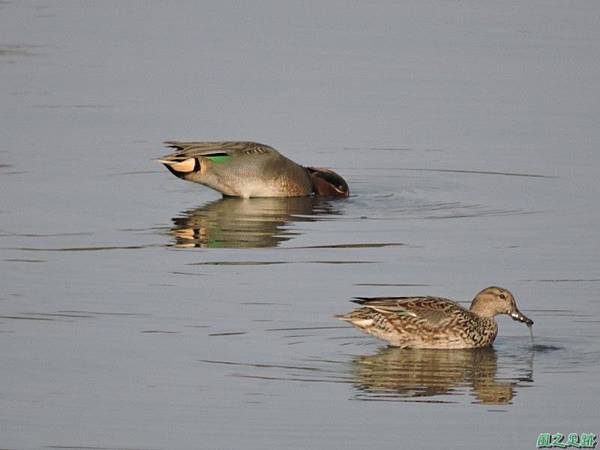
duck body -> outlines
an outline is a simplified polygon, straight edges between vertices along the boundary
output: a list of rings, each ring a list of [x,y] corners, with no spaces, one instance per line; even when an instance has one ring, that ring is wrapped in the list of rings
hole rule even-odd
[[[345,315],[336,316],[342,320],[347,321],[360,330],[388,342],[390,346],[405,348],[448,349],[480,348],[492,345],[499,331],[494,316],[498,314],[508,314],[514,319],[531,326],[533,322],[522,314],[516,307],[512,294],[505,289],[494,287],[483,289],[475,298],[469,310],[449,299],[429,296],[419,297],[361,298],[354,301],[363,306]]]
[[[180,178],[205,185],[220,192],[225,196],[240,197],[296,197],[314,195],[338,196],[343,197],[348,196],[348,186],[341,176],[327,169],[304,167],[294,162],[269,146],[253,142],[190,142],[168,141],[167,145],[177,151],[159,159],[173,174]]]

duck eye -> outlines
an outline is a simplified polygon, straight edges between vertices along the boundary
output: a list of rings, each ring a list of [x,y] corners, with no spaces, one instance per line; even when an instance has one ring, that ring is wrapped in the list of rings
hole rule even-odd
[[[506,299],[506,295],[504,293],[500,293],[499,296],[501,299]]]

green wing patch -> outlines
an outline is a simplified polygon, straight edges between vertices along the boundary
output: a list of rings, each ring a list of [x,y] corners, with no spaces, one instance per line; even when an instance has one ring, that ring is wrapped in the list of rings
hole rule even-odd
[[[214,153],[216,154],[205,155],[205,157],[215,163],[223,163],[228,161],[232,159],[232,156],[228,154],[224,153]]]

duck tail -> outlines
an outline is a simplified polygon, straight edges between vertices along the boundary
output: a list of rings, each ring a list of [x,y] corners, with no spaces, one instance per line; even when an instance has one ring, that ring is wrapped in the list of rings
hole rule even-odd
[[[198,158],[176,159],[169,159],[166,157],[157,160],[157,162],[161,163],[174,175],[180,178],[182,178],[187,174],[199,171],[200,169],[200,162]]]

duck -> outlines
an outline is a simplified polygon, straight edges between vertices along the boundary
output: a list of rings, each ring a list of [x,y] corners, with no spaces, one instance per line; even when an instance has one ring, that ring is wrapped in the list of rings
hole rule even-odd
[[[272,147],[257,142],[235,141],[213,142],[196,142],[166,141],[164,145],[176,151],[158,159],[171,173],[179,178],[207,186],[229,197],[300,197],[304,196],[349,197],[349,187],[345,180],[332,170],[318,167],[304,167],[287,158]]]
[[[454,301],[446,298],[430,296],[412,297],[356,297],[354,301],[362,306],[346,314],[335,316],[339,319],[348,322],[361,331],[385,341],[392,347],[430,349],[460,349],[490,347],[498,334],[498,326],[494,316],[505,314],[517,321],[524,323],[531,329],[533,321],[518,310],[514,296],[505,288],[490,286],[479,292],[473,300],[468,310]]]

